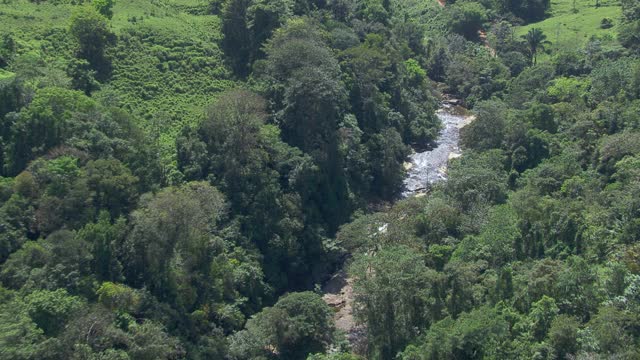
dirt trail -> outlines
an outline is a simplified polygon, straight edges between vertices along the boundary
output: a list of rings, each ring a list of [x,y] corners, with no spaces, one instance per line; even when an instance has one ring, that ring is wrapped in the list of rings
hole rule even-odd
[[[366,350],[366,334],[365,329],[362,325],[358,325],[355,320],[353,314],[353,304],[354,300],[353,287],[353,278],[348,277],[345,270],[343,269],[333,275],[323,288],[323,300],[331,307],[335,310],[334,321],[336,328],[344,332],[352,348],[355,353],[364,354]]]
[[[486,31],[483,29],[479,30],[478,31],[478,35],[480,40],[484,46],[490,53],[492,57],[496,57],[496,51],[491,46],[488,41]]]

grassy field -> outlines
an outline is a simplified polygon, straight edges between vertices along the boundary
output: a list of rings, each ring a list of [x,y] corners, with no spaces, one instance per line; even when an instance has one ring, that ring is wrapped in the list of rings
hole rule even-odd
[[[208,14],[208,0],[137,0],[133,1],[117,1],[110,24],[112,31],[118,35],[118,41],[109,50],[113,65],[113,72],[111,77],[94,96],[127,110],[139,119],[140,124],[154,135],[159,137],[167,156],[174,154],[174,139],[177,132],[185,123],[193,123],[200,119],[204,109],[221,91],[234,85],[230,72],[223,62],[223,55],[216,42],[221,38],[219,17]],[[61,72],[65,70],[66,62],[74,56],[74,43],[67,31],[70,16],[77,5],[71,4],[71,0],[58,0],[44,1],[39,4],[26,0],[2,0],[0,7],[0,34],[10,33],[18,44],[18,53],[33,53]]]
[[[596,0],[575,0],[575,12],[574,9],[574,0],[551,0],[551,6],[550,17],[540,22],[520,27],[515,31],[517,36],[525,35],[530,28],[540,28],[547,36],[547,40],[551,42],[550,49],[569,48],[582,47],[591,36],[596,36],[605,40],[614,39],[621,16],[621,8],[617,0],[600,0],[599,7],[596,7]],[[614,27],[607,29],[602,29],[600,25],[603,18],[610,18],[613,22]],[[541,56],[542,61],[546,56]]]

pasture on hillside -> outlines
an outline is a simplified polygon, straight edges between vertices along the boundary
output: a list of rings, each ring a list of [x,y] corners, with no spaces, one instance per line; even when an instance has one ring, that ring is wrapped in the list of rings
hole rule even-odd
[[[550,50],[569,48],[577,49],[582,47],[589,38],[595,36],[605,43],[614,43],[621,15],[621,8],[618,0],[552,0],[548,19],[516,28],[516,36],[523,36],[532,28],[540,28],[551,43]],[[604,18],[611,19],[613,26],[605,29],[600,26]],[[542,53],[539,59],[543,61],[549,57]]]

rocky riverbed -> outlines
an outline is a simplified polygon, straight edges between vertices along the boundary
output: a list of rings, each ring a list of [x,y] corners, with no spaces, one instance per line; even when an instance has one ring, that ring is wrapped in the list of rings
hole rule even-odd
[[[405,178],[404,185],[403,197],[406,197],[426,192],[432,184],[446,179],[448,161],[461,155],[459,144],[460,136],[460,129],[473,120],[473,116],[470,116],[464,108],[446,103],[437,111],[437,115],[442,122],[443,128],[433,148],[420,152],[416,152],[409,156],[409,160],[405,167],[407,168],[407,177]]]

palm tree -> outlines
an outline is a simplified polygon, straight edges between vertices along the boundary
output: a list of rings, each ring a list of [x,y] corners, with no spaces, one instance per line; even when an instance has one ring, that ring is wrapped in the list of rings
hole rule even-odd
[[[531,59],[534,65],[536,64],[537,60],[537,54],[538,50],[545,50],[545,45],[550,44],[550,42],[546,40],[547,36],[544,34],[540,28],[531,28],[526,35],[522,36],[525,40],[525,41],[529,48],[530,52]]]

